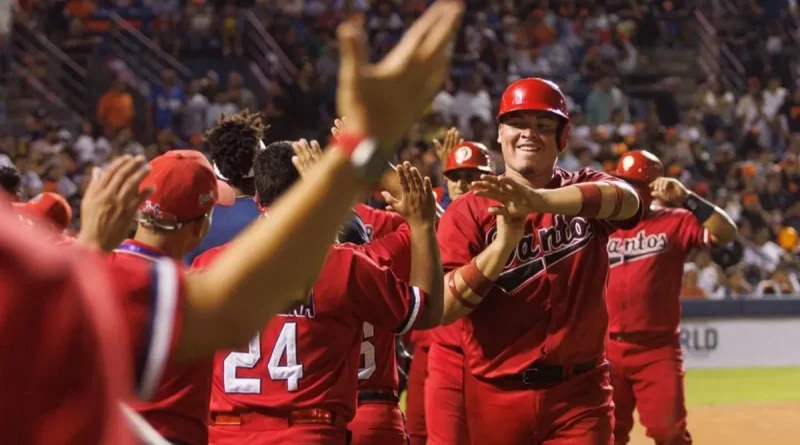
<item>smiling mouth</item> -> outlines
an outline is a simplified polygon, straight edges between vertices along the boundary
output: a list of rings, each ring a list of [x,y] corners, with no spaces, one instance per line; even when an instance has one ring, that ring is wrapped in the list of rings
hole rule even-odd
[[[534,153],[538,152],[542,149],[541,148],[533,144],[523,144],[525,145],[520,145],[515,148],[520,151]]]

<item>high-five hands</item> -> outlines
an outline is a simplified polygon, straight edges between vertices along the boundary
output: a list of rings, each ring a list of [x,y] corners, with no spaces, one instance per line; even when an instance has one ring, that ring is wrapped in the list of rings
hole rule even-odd
[[[409,224],[418,223],[434,223],[436,216],[436,201],[431,182],[429,177],[423,178],[419,170],[408,162],[396,166],[396,172],[403,194],[400,198],[396,198],[386,191],[381,193],[390,208],[402,216]]]
[[[446,132],[443,143],[436,139],[432,140],[435,148],[435,152],[440,162],[444,163],[450,151],[458,145],[464,142],[464,139],[460,137],[460,134],[457,128],[452,127]]]
[[[348,129],[366,134],[380,141],[385,150],[393,149],[393,143],[402,137],[428,104],[443,82],[448,71],[454,36],[458,28],[465,7],[461,0],[437,0],[413,24],[386,57],[375,65],[368,62],[369,54],[363,25],[363,18],[352,16],[339,26],[338,35],[341,57],[337,91],[337,108],[339,116],[348,116]]]
[[[680,182],[677,179],[665,177],[659,177],[650,184],[651,193],[653,197],[661,200],[673,205],[682,205],[686,199],[689,193],[688,189]]]
[[[140,183],[144,180],[150,170],[144,156],[123,155],[113,161],[104,173],[97,167],[92,172],[92,178],[84,194],[81,205],[81,230],[77,238],[77,242],[109,252],[118,246],[126,237],[131,227],[138,209],[153,189],[139,190]]]
[[[292,162],[299,173],[301,177],[305,177],[310,169],[321,159],[323,153],[319,144],[315,139],[310,142],[305,139],[301,139],[292,143],[292,147],[296,155],[292,157]]]

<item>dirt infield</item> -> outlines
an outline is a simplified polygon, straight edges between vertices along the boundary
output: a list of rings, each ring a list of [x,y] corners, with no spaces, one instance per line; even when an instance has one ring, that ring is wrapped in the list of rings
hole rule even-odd
[[[689,408],[689,429],[696,444],[707,445],[787,445],[800,443],[800,402],[789,402],[785,403],[756,403],[697,406]],[[632,434],[631,445],[652,445],[653,441],[646,437],[637,420],[637,425]]]

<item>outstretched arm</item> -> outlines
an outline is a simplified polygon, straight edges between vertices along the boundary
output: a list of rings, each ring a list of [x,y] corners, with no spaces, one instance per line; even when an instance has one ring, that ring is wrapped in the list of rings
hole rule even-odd
[[[181,358],[205,357],[218,349],[244,343],[273,315],[305,300],[305,291],[316,279],[330,245],[340,226],[350,215],[350,209],[378,179],[379,172],[371,171],[365,178],[365,169],[357,166],[365,161],[358,150],[354,153],[351,146],[346,150],[329,150],[309,173],[271,207],[269,217],[255,222],[236,239],[207,270],[188,276],[186,282],[187,299],[184,326],[178,349]],[[368,135],[378,142],[384,166],[393,145],[420,114],[442,81],[447,70],[452,39],[463,11],[462,1],[438,0],[419,18],[385,59],[374,65],[368,65],[364,32],[358,19],[350,19],[339,27],[339,36],[342,58],[337,91],[337,104],[340,115],[347,115],[354,134]]]

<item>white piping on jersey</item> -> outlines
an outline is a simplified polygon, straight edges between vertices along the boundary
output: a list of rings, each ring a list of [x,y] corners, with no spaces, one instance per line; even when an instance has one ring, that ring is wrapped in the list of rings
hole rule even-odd
[[[141,258],[146,259],[152,262],[156,262],[158,260],[157,259],[147,255],[136,252],[120,249],[116,249],[112,252],[118,254],[125,254],[135,256]]]
[[[139,387],[139,396],[144,400],[149,399],[154,393],[161,378],[169,356],[170,347],[174,333],[174,323],[178,299],[178,282],[177,277],[178,271],[173,261],[169,259],[161,259],[155,261],[154,265],[156,293],[152,318],[152,327],[149,351],[147,353],[144,370]]]
[[[120,401],[120,409],[127,421],[131,430],[141,443],[147,445],[172,445],[164,438],[141,416],[130,407],[124,403]]]
[[[712,242],[711,241],[710,231],[706,228],[704,228],[703,231],[703,244],[707,246],[711,246]]]
[[[411,286],[411,288],[414,298],[412,303],[411,314],[405,326],[402,327],[401,331],[397,332],[397,335],[402,335],[406,333],[413,327],[415,323],[420,310],[421,302],[421,298],[420,289],[415,286]]]

